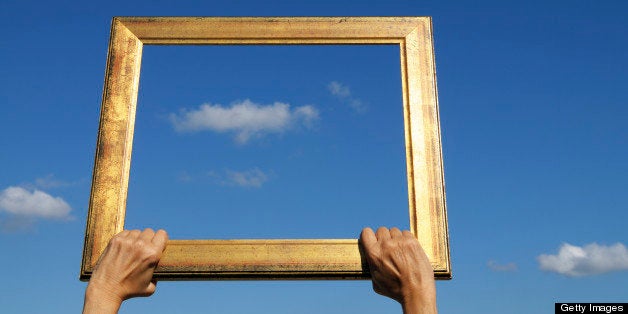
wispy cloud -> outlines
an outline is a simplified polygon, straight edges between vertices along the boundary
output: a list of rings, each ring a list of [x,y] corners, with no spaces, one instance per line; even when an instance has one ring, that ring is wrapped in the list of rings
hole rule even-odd
[[[351,91],[349,87],[337,81],[331,81],[327,87],[329,92],[340,100],[347,104],[355,111],[359,113],[365,113],[367,110],[367,106],[360,99],[353,97]]]
[[[247,99],[240,102],[234,102],[228,107],[217,104],[204,104],[193,110],[182,110],[179,114],[170,113],[169,118],[176,131],[183,132],[211,131],[216,132],[230,132],[235,134],[235,141],[240,144],[245,144],[253,137],[260,137],[269,133],[280,133],[299,126],[312,127],[313,123],[319,119],[318,109],[310,105],[291,108],[289,104],[277,102],[271,105],[261,105]]]
[[[187,171],[183,171],[178,173],[176,178],[178,182],[183,182],[188,183],[186,182],[191,182],[193,179],[192,175],[190,175]]]
[[[346,98],[351,96],[351,94],[350,89],[339,82],[335,81],[333,81],[328,84],[328,89],[332,95],[337,96],[340,98]]]
[[[35,179],[34,182],[27,182],[17,185],[20,186],[27,190],[41,190],[60,189],[65,188],[82,185],[88,182],[86,178],[78,180],[72,181],[68,181],[59,179],[53,174],[48,174],[48,175],[41,177]]]
[[[581,247],[572,245],[565,243],[560,248],[557,255],[543,254],[537,257],[539,263],[540,269],[557,273],[568,276],[583,276],[600,274],[615,271],[628,270],[628,250],[623,244],[619,243],[610,246],[600,245],[593,243]]]
[[[487,264],[488,268],[494,271],[499,272],[512,272],[517,270],[518,268],[516,264],[511,262],[510,263],[502,264],[497,263],[496,261],[491,260],[487,262]]]
[[[71,210],[71,206],[60,197],[54,197],[40,190],[28,190],[24,188],[15,186],[11,186],[0,192],[0,210],[13,215],[25,217],[51,219],[67,219]]]
[[[273,172],[265,172],[256,167],[248,170],[239,171],[227,169],[221,172],[213,171],[208,172],[207,175],[217,184],[228,186],[255,188],[261,188],[271,177]]]
[[[35,179],[34,187],[44,189],[62,188],[79,185],[86,182],[85,178],[80,180],[74,181],[66,181],[58,179],[52,174],[49,174],[45,176]]]
[[[255,168],[250,170],[244,171],[236,171],[226,170],[226,176],[227,182],[237,186],[244,187],[253,187],[258,188],[262,186],[268,179],[268,175],[259,169]]]

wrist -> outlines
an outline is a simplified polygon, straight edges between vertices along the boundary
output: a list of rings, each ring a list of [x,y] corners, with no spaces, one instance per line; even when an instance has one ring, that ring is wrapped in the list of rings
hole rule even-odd
[[[433,298],[428,298],[412,297],[410,298],[405,298],[401,303],[404,314],[437,314],[437,309],[435,297]]]
[[[437,314],[438,312],[436,306],[436,302],[423,302],[416,299],[410,300],[405,300],[400,304],[404,314]]]
[[[408,314],[413,314],[417,313],[426,314],[436,314],[437,312],[435,287],[432,282],[432,285],[427,285],[423,287],[417,287],[413,289],[406,289],[405,293],[402,293],[402,298],[400,301],[403,309],[403,313]]]
[[[117,313],[122,303],[123,299],[105,287],[101,286],[94,282],[90,282],[85,293],[85,305],[83,310],[83,314],[92,313]]]

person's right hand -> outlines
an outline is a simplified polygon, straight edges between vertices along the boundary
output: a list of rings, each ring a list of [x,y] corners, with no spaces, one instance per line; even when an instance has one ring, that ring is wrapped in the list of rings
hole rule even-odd
[[[151,229],[145,229],[144,231],[136,230],[129,231],[125,230],[114,236],[110,241],[100,258],[93,272],[86,291],[84,313],[116,313],[123,301],[130,298],[140,296],[149,296],[153,294],[156,288],[156,282],[152,280],[153,273],[165,248],[168,238],[167,234],[163,229],[155,232]]]
[[[360,239],[363,246],[371,275],[375,292],[394,299],[401,303],[404,313],[437,313],[435,287],[433,269],[430,262],[419,243],[410,231],[401,231],[397,228],[388,229],[384,227],[380,227],[375,234],[371,228],[363,229]]]

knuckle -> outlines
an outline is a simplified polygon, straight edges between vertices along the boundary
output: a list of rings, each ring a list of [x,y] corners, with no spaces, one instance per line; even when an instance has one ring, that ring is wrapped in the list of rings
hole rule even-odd
[[[412,238],[404,238],[402,241],[402,245],[406,248],[414,247],[418,246],[418,242],[416,239]]]
[[[144,254],[144,259],[149,265],[153,265],[158,263],[160,258],[158,252],[154,251],[150,252],[146,252],[145,256]]]
[[[389,241],[384,241],[381,243],[382,249],[386,251],[393,250],[397,248],[397,244],[396,241],[388,240]]]
[[[133,246],[138,250],[144,250],[146,243],[145,242],[140,240],[137,240],[133,242]]]
[[[156,247],[152,245],[147,245],[143,244],[141,253],[142,259],[149,263],[154,263],[158,262],[160,257],[160,253]]]
[[[123,237],[119,235],[115,235],[110,241],[110,245],[117,247],[118,246],[122,246],[126,243],[126,239]]]

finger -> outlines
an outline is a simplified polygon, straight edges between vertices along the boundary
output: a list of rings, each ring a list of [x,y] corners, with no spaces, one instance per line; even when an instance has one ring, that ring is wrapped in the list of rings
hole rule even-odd
[[[130,230],[127,236],[129,238],[135,239],[139,238],[139,237],[141,233],[141,231],[139,230]]]
[[[402,233],[403,236],[406,237],[416,238],[413,233],[408,230],[403,230]]]
[[[104,258],[104,256],[106,256],[111,249],[111,241],[110,241],[101,254],[98,259],[94,269],[94,272],[98,269],[101,263]]]
[[[151,280],[149,284],[146,289],[146,296],[148,296],[152,295],[156,291],[156,287],[157,283],[155,280]]]
[[[373,246],[377,241],[375,234],[371,228],[367,227],[362,230],[360,238],[361,241],[364,246],[369,247]]]
[[[116,235],[116,236],[121,237],[125,237],[129,235],[130,231],[128,230],[124,230],[122,231],[117,234]]]
[[[378,240],[378,241],[387,240],[385,239],[390,239],[390,233],[387,227],[381,227],[377,229],[376,236]]]
[[[402,233],[401,230],[396,227],[394,227],[390,229],[390,234],[391,238],[400,238],[402,237]]]
[[[127,230],[123,230],[115,235],[110,239],[108,244],[107,247],[108,247],[112,246],[115,241],[120,240],[125,238],[129,235],[129,231]]]
[[[166,231],[162,229],[159,229],[154,235],[151,242],[161,248],[162,252],[165,248],[168,240],[168,236]]]
[[[368,263],[370,268],[374,267],[373,264],[379,254],[380,247],[377,244],[377,238],[375,234],[371,228],[364,228],[361,234],[360,241],[364,250],[365,255],[367,263]]]
[[[419,241],[415,239],[414,240],[416,241],[417,245],[417,249],[420,254],[424,256],[428,256],[427,255],[423,247]]]
[[[144,229],[139,236],[139,239],[145,242],[150,243],[151,243],[155,233],[152,228],[148,228]]]

